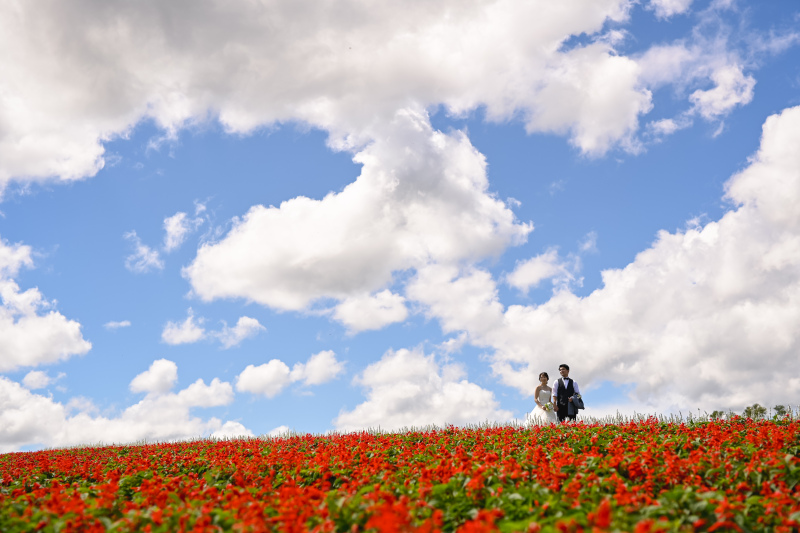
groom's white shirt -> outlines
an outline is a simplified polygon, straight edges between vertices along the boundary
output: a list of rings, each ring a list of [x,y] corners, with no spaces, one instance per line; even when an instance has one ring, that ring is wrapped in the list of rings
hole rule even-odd
[[[567,388],[569,384],[568,381],[572,380],[573,384],[574,393],[580,394],[579,388],[577,382],[568,377],[566,378],[558,378],[560,379],[564,379],[564,384]],[[552,399],[555,404],[558,393],[558,388],[560,383],[557,379],[553,388]]]

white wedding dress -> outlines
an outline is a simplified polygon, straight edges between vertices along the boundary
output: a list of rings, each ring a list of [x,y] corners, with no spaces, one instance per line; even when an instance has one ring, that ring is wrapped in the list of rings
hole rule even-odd
[[[546,411],[537,405],[528,416],[529,423],[536,425],[545,425],[558,423],[558,419],[555,410]],[[541,390],[539,394],[539,402],[544,405],[551,401],[552,390],[550,391]]]

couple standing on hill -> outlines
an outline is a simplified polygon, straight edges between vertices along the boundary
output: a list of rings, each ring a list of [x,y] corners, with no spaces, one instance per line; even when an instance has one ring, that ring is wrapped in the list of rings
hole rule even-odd
[[[561,364],[558,369],[561,376],[556,382],[554,388],[548,387],[549,377],[547,373],[543,372],[539,375],[540,385],[536,388],[534,396],[537,406],[530,414],[530,421],[536,424],[544,424],[562,422],[568,419],[574,421],[579,408],[583,408],[582,401],[578,407],[580,396],[578,384],[569,377],[569,365]]]

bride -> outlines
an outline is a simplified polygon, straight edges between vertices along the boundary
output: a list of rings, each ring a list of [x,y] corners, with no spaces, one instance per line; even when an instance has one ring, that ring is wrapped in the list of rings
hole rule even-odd
[[[534,395],[537,406],[533,410],[529,415],[529,422],[536,425],[556,424],[558,421],[557,415],[555,411],[555,405],[551,402],[552,394],[552,388],[548,386],[549,376],[546,372],[541,372],[539,376],[540,385],[536,387]]]

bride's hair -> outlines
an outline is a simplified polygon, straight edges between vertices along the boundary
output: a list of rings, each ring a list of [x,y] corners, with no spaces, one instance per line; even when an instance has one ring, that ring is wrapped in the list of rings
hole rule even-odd
[[[549,381],[549,375],[545,372],[543,372],[539,374],[539,378],[543,377],[543,376],[547,378]]]

